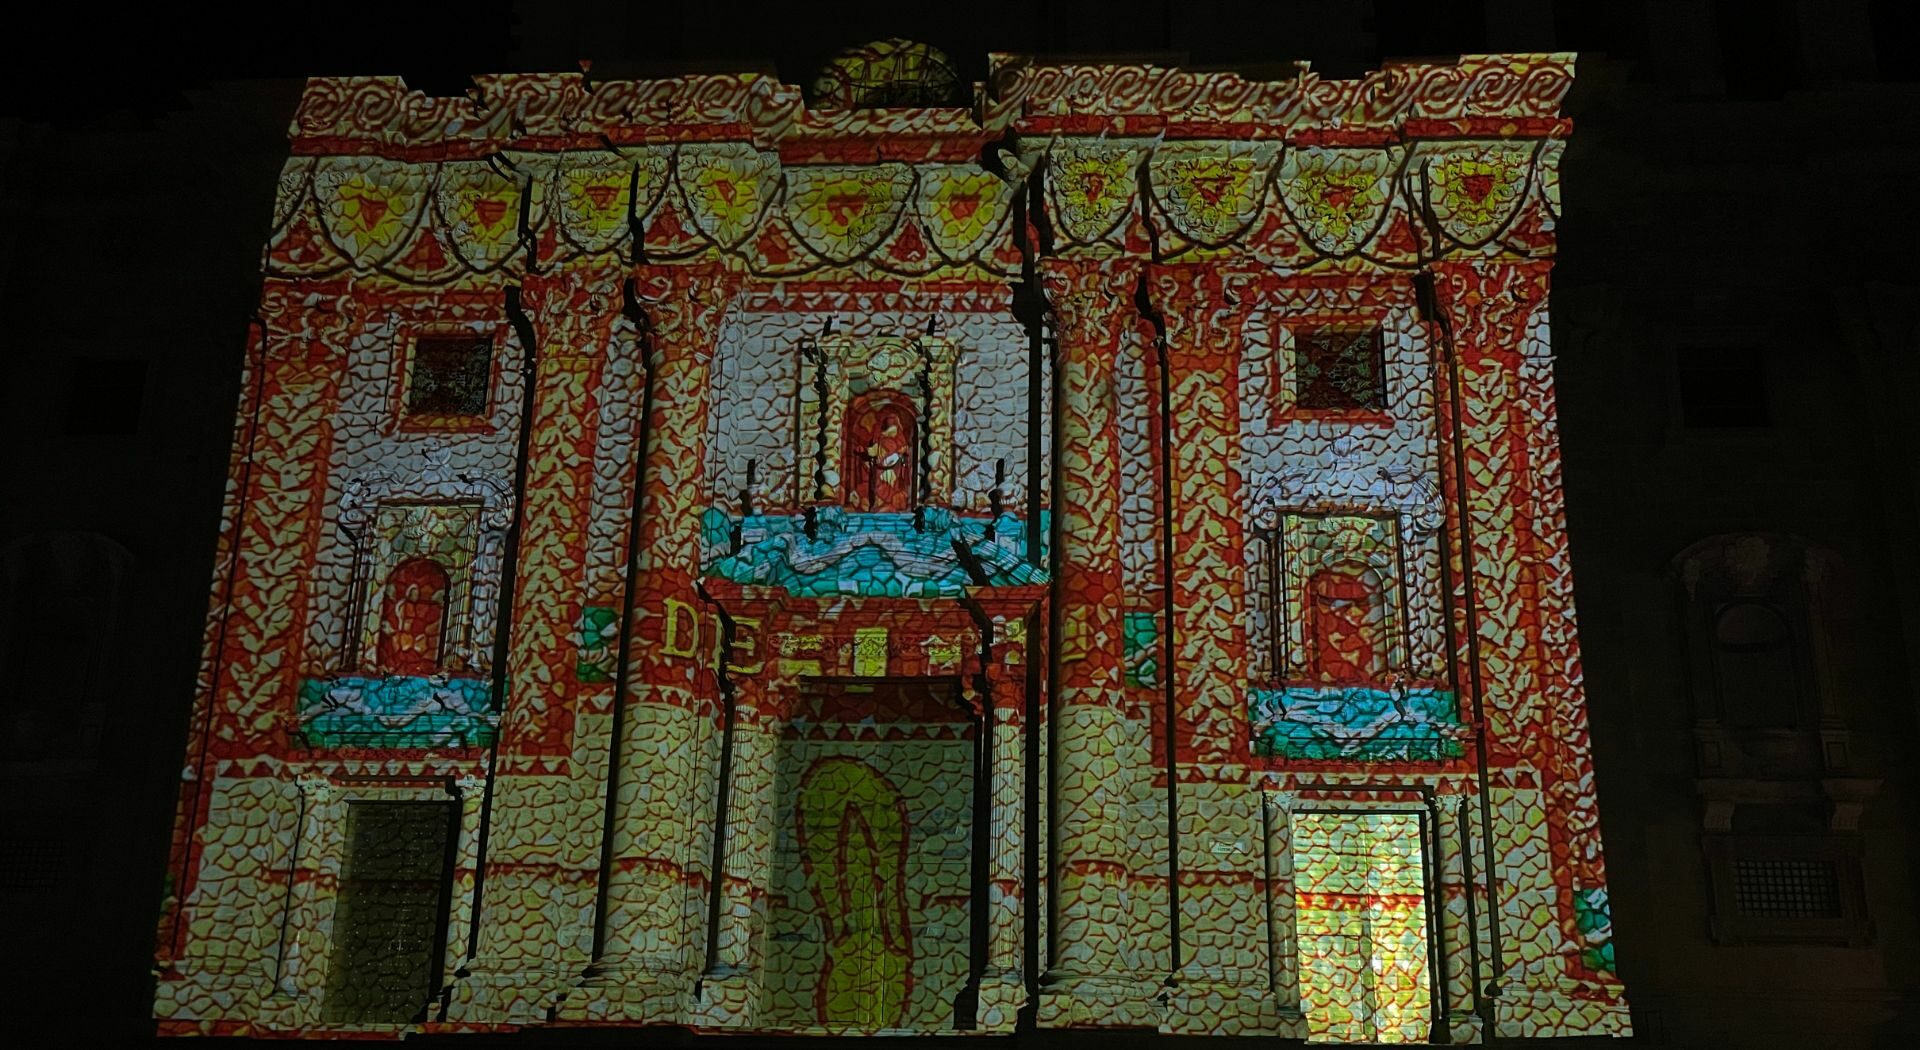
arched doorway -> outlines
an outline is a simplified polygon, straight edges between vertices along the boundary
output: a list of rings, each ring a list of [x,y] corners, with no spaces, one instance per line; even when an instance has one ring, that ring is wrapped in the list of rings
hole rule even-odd
[[[842,477],[847,508],[854,511],[902,513],[912,511],[917,487],[918,416],[911,402],[897,391],[866,392],[853,400],[846,411]]]

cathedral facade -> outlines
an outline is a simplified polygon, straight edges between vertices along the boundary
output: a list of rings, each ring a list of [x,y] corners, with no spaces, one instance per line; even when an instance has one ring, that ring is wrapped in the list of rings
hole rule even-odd
[[[252,330],[158,951],[157,1015],[164,1033],[354,1035],[616,1024],[815,1034],[973,1032],[1091,1026],[1368,1043],[1628,1033],[1614,958],[1563,521],[1547,308],[1571,55],[1505,55],[1389,67],[1356,81],[1271,80],[1139,65],[1052,65],[996,54],[986,84],[965,86],[938,51],[890,40],[843,54],[806,90],[757,74],[598,82],[585,75],[481,76],[468,98],[428,98],[387,77],[311,80],[293,122]]]

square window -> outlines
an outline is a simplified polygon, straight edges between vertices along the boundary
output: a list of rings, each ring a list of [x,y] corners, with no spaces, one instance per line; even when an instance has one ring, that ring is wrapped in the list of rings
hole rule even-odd
[[[1681,352],[1678,369],[1679,389],[1683,422],[1688,428],[1762,427],[1770,423],[1763,356],[1758,349],[1750,347],[1706,347],[1687,349]]]
[[[57,891],[74,873],[74,859],[59,838],[51,835],[29,835],[15,834],[7,836],[4,848],[0,848],[0,891],[10,895],[15,893],[32,895]]]
[[[1298,332],[1295,342],[1296,405],[1305,410],[1384,411],[1386,403],[1383,338],[1379,327],[1365,328],[1323,328]]]
[[[483,418],[487,415],[492,375],[492,339],[483,335],[420,336],[415,342],[404,411],[411,421],[428,423],[448,419],[467,421]]]

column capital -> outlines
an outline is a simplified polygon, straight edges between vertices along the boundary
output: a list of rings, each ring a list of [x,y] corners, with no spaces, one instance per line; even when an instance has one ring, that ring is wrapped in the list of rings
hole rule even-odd
[[[1133,297],[1144,265],[1136,259],[1116,258],[1049,258],[1041,260],[1039,269],[1049,308],[1063,327],[1085,324],[1122,307]]]
[[[645,303],[660,302],[680,291],[696,292],[705,289],[724,291],[728,299],[745,284],[745,275],[717,261],[681,264],[641,264],[632,269],[636,295]]]
[[[1242,264],[1214,263],[1184,263],[1180,264],[1153,264],[1147,268],[1147,287],[1149,300],[1171,328],[1180,323],[1237,322],[1243,320],[1257,300],[1260,287],[1266,280],[1265,275]]]
[[[720,264],[711,262],[685,265],[642,265],[633,270],[634,293],[646,315],[654,337],[653,358],[675,350],[708,360],[714,351],[722,317],[746,281],[743,275]]]
[[[1110,371],[1129,330],[1140,324],[1139,314],[1132,305],[1142,270],[1141,262],[1124,258],[1072,259],[1051,258],[1040,261],[1041,280],[1051,318],[1059,337],[1055,357],[1063,366],[1069,362],[1094,365]]]
[[[538,345],[538,359],[548,365],[602,356],[609,336],[621,319],[623,304],[621,284],[624,275],[621,265],[611,261],[578,260],[550,270],[527,274],[520,283],[521,305]]]
[[[1441,308],[1452,314],[1456,328],[1473,316],[1489,316],[1504,321],[1511,319],[1515,329],[1524,327],[1526,315],[1548,296],[1551,260],[1452,259],[1436,261],[1428,267],[1434,277]]]
[[[312,773],[305,773],[296,777],[294,782],[299,792],[316,804],[323,805],[333,800],[339,792],[339,786],[326,776]]]
[[[1161,324],[1169,366],[1175,375],[1209,372],[1230,382],[1236,373],[1243,327],[1258,300],[1264,276],[1240,266],[1210,263],[1156,264],[1148,268],[1146,285],[1149,298]]]

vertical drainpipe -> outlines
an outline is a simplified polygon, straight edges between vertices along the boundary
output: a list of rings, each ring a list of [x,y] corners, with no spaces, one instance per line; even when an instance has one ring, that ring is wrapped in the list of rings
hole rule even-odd
[[[1493,999],[1499,995],[1504,966],[1499,920],[1499,885],[1494,853],[1483,679],[1478,643],[1480,636],[1472,526],[1466,496],[1467,480],[1462,432],[1464,425],[1458,357],[1450,315],[1438,302],[1434,274],[1424,265],[1415,278],[1419,312],[1433,322],[1445,360],[1448,395],[1453,424],[1450,444],[1457,492],[1453,495],[1460,521],[1463,593],[1467,623],[1468,673],[1473,693],[1476,742],[1476,757],[1484,875],[1487,883],[1490,987],[1476,998],[1485,1033],[1493,1033],[1495,1023]],[[1470,843],[1462,841],[1463,856],[1469,853]],[[1430,213],[1427,220],[1439,228]],[[1466,888],[1471,900],[1471,883]]]
[[[1180,935],[1178,765],[1177,752],[1175,664],[1174,531],[1175,526],[1172,445],[1172,397],[1165,321],[1150,300],[1144,269],[1136,294],[1136,308],[1152,328],[1159,392],[1160,425],[1158,429],[1159,490],[1161,515],[1161,559],[1163,578],[1162,684],[1164,692],[1165,757],[1167,776],[1168,902],[1169,912],[1169,986],[1174,985],[1183,964]]]
[[[1028,659],[1023,743],[1026,773],[1024,876],[1030,903],[1024,937],[1026,1004],[1016,1017],[1017,1030],[1035,1030],[1042,977],[1053,961],[1041,957],[1041,924],[1048,923],[1057,888],[1051,863],[1042,871],[1041,842],[1057,824],[1051,811],[1054,793],[1044,781],[1037,734],[1046,732],[1050,754],[1056,734],[1050,718],[1042,725],[1039,695],[1056,680],[1057,611],[1059,607],[1057,520],[1043,542],[1042,515],[1045,494],[1041,478],[1057,475],[1058,441],[1051,443],[1055,471],[1048,473],[1042,445],[1041,419],[1057,420],[1057,389],[1054,393],[1052,415],[1045,411],[1049,404],[1044,380],[1050,369],[1049,343],[1044,330],[1045,301],[1039,290],[1037,267],[1040,255],[1049,245],[1050,229],[1037,192],[1045,162],[1043,158],[1026,181],[1015,188],[1012,207],[1014,240],[1021,257],[1021,278],[1013,285],[1012,311],[1028,338],[1026,557],[1032,566],[1046,570],[1049,583],[1047,664]],[[1029,625],[1029,638],[1040,635],[1037,614]],[[1047,940],[1049,954],[1055,945],[1051,936]],[[1029,218],[1035,237],[1029,237]],[[1043,803],[1048,809],[1043,824]]]
[[[526,513],[526,482],[533,428],[537,382],[538,345],[535,330],[522,305],[520,285],[509,285],[505,292],[505,313],[522,346],[521,374],[523,381],[520,427],[513,489],[515,514],[503,547],[502,578],[496,613],[492,677],[493,696],[498,719],[504,723],[520,540]],[[480,921],[501,733],[497,726],[488,753],[487,769],[478,824],[476,860],[468,933],[468,963],[477,955],[481,928]],[[465,978],[471,973],[465,965],[456,970],[455,978]],[[450,996],[442,999],[442,1020],[450,1005]]]
[[[633,622],[637,588],[646,457],[651,438],[651,415],[653,396],[650,320],[639,303],[635,281],[630,277],[623,286],[623,314],[635,327],[634,345],[642,376],[639,431],[636,439],[633,496],[627,545],[627,566],[616,672],[611,710],[612,724],[603,822],[599,880],[596,889],[592,958],[597,963],[604,949],[609,906],[609,886],[614,860],[614,838],[618,822],[617,789],[621,774],[623,727],[629,692]]]

